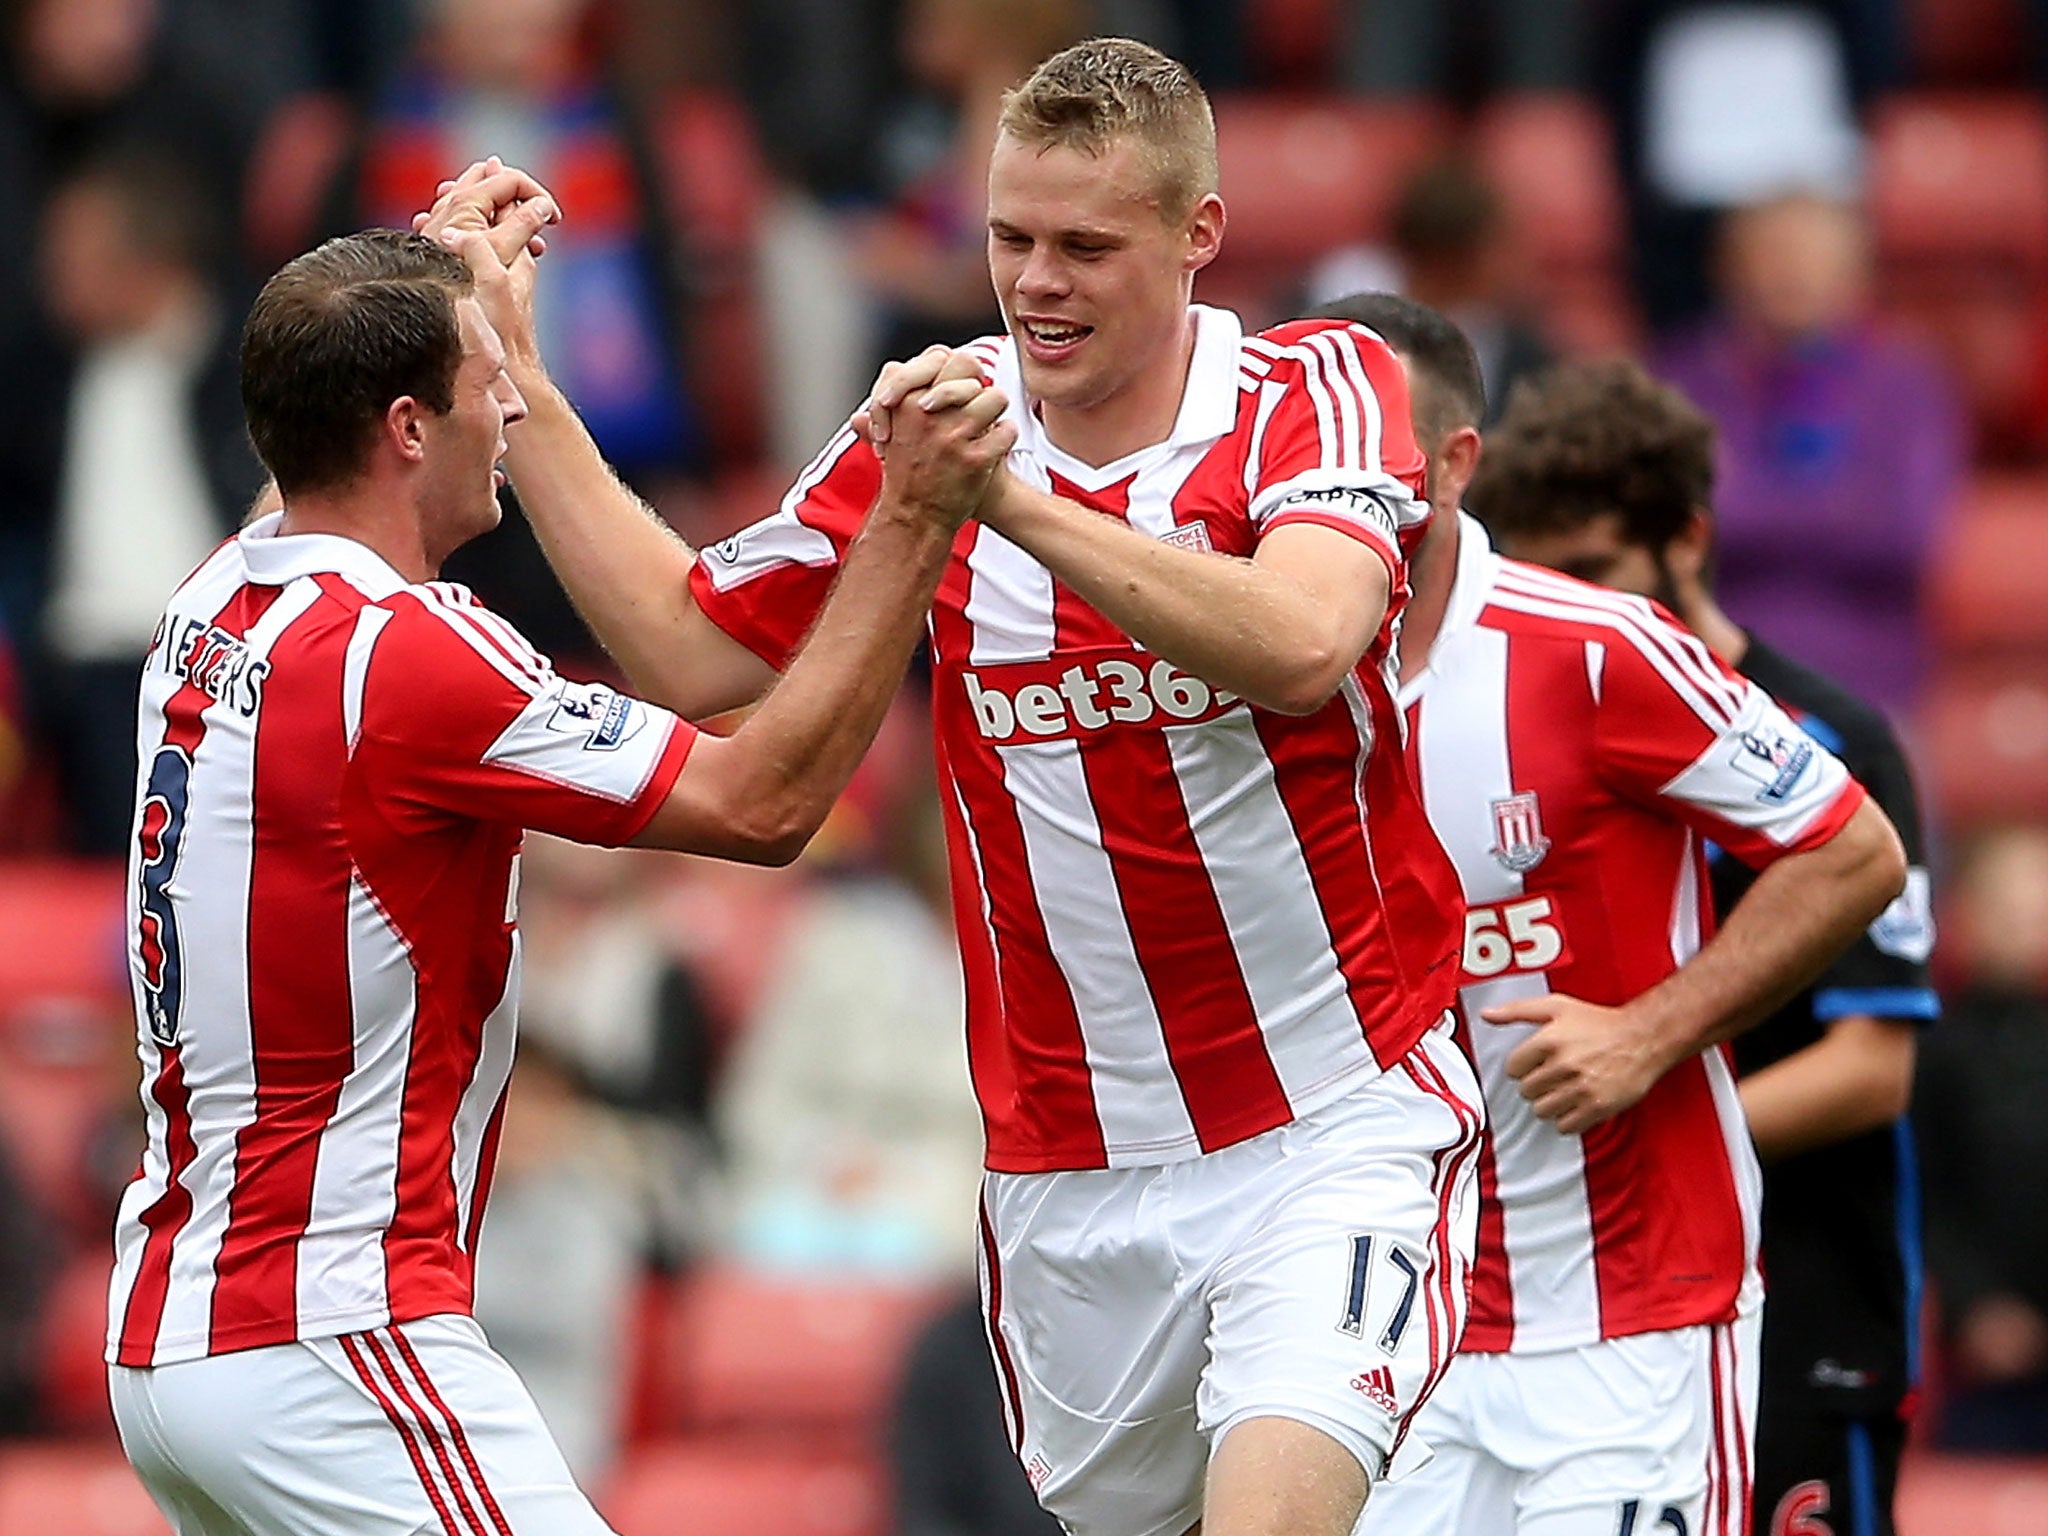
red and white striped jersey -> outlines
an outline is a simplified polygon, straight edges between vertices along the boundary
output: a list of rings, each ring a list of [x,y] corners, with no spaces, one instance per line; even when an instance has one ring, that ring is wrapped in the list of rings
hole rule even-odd
[[[1608,1006],[1629,1001],[1686,962],[1712,930],[1704,845],[1709,839],[1754,866],[1828,840],[1862,801],[1863,789],[1766,694],[1726,666],[1654,604],[1496,556],[1477,521],[1463,517],[1451,605],[1425,670],[1403,690],[1413,762],[1430,820],[1459,870],[1467,903],[1460,1022],[1486,1092],[1492,1132],[1481,1162],[1482,1218],[1465,1350],[1553,1350],[1646,1331],[1726,1321],[1755,1298],[1760,1178],[1724,1048],[1711,1049],[1667,1074],[1639,1105],[1578,1137],[1536,1117],[1505,1070],[1505,1059],[1532,1027],[1488,1025],[1481,1007],[1556,991]]]
[[[365,545],[327,534],[277,537],[275,515],[226,542],[174,592],[144,667],[139,715],[139,801],[128,894],[128,946],[147,1114],[147,1149],[118,1213],[107,1357],[123,1365],[152,1365],[470,1309],[472,1251],[488,1187],[517,1008],[516,855],[526,826],[605,844],[630,839],[666,796],[696,735],[674,716],[604,687],[562,681],[514,630],[455,585],[409,585]]]
[[[1400,725],[1384,672],[1392,623],[1336,698],[1305,718],[1261,711],[1146,652],[999,533],[973,523],[963,529],[931,617],[936,729],[967,993],[970,1060],[993,1170],[1018,1172],[1168,1162],[1240,1141],[1308,1112],[1404,1055],[1451,1002],[1456,978],[1455,876],[1430,834],[1399,757]],[[1428,513],[1412,493],[1421,473],[1398,364],[1371,333],[1336,322],[1305,322],[1247,338],[1230,312],[1197,307],[1197,341],[1178,419],[1166,440],[1100,468],[1052,445],[1029,406],[1010,341],[987,339],[971,348],[1007,395],[1020,436],[1010,471],[1160,539],[1224,556],[1250,556],[1270,529],[1297,521],[1327,524],[1379,551],[1405,596],[1404,547]],[[702,555],[691,584],[712,620],[778,666],[810,626],[847,544],[879,491],[880,468],[870,446],[849,427],[801,475],[777,513]]]

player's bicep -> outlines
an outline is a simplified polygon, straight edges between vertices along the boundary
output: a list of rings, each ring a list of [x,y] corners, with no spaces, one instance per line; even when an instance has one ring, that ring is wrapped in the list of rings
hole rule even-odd
[[[1393,570],[1385,551],[1378,545],[1330,527],[1306,522],[1277,526],[1260,541],[1253,562],[1292,581],[1307,595],[1325,647],[1345,659],[1346,669],[1365,653],[1384,621],[1392,591]]]

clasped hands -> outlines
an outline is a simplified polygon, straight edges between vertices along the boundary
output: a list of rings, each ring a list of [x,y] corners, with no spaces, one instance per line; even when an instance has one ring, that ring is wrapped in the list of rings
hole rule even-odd
[[[906,506],[958,525],[982,508],[1016,439],[1016,427],[1003,420],[1008,400],[984,379],[971,356],[935,346],[911,361],[886,364],[853,422],[868,439],[884,465],[884,491]],[[439,185],[433,207],[413,217],[413,230],[461,252],[477,275],[480,296],[511,354],[537,363],[531,320],[532,263],[546,251],[545,230],[562,217],[558,203],[540,181],[492,156]]]

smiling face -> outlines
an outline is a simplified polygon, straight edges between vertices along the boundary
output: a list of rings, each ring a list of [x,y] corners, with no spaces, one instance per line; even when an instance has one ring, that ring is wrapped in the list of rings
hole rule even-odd
[[[495,527],[501,515],[495,493],[506,477],[496,465],[506,451],[505,430],[526,416],[526,404],[504,369],[505,348],[475,299],[467,296],[456,303],[463,351],[454,379],[452,407],[445,413],[426,415],[425,475],[419,499],[426,552],[434,567],[467,541]]]
[[[1125,412],[1150,420],[1163,409],[1169,427],[1184,379],[1185,347],[1191,343],[1187,308],[1194,273],[1214,258],[1222,233],[1222,203],[1210,193],[1177,218],[1162,212],[1158,171],[1131,137],[1114,138],[1098,153],[1060,145],[1040,146],[1005,133],[996,140],[989,176],[989,255],[992,283],[1016,344],[1026,388],[1044,409],[1049,430],[1060,413]]]

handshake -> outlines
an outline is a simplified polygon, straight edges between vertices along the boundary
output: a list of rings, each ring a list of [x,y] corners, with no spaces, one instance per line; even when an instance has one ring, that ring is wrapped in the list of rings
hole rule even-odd
[[[876,513],[929,518],[953,527],[992,511],[1012,482],[1002,467],[1018,436],[1004,395],[983,379],[973,358],[936,345],[912,360],[886,364],[852,422],[882,462],[883,478]],[[530,175],[491,156],[439,185],[434,206],[413,218],[413,229],[463,255],[475,276],[478,297],[506,349],[508,371],[523,373],[522,390],[544,377],[532,316],[534,262],[547,251],[546,230],[561,220],[561,209],[551,193]]]

